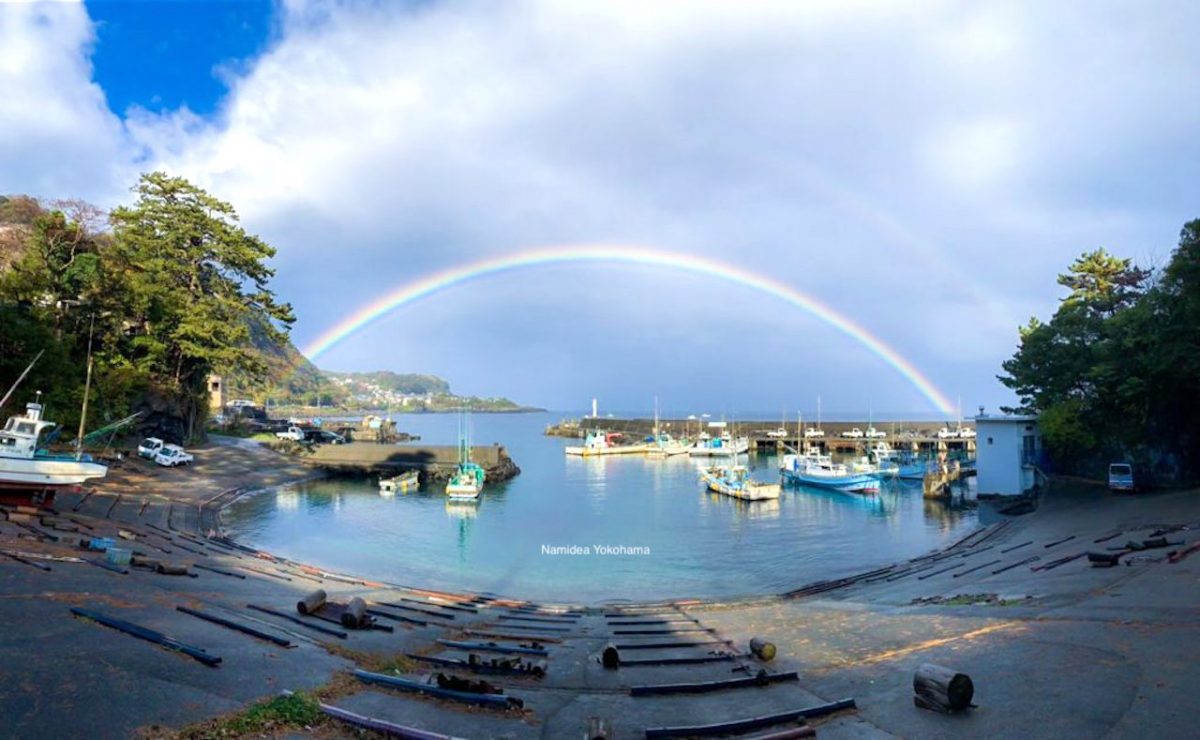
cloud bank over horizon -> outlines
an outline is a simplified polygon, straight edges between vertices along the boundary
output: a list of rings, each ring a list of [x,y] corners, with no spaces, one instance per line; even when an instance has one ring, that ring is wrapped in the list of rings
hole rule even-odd
[[[0,5],[0,83],[9,94],[0,99],[0,191],[121,203],[138,172],[158,168],[187,177],[235,205],[247,226],[279,248],[277,291],[298,308],[297,343],[304,345],[368,300],[439,270],[530,248],[599,243],[643,246],[721,260],[784,282],[839,310],[902,353],[966,409],[1008,401],[995,377],[1029,315],[1051,313],[1060,294],[1053,278],[1080,252],[1100,246],[1147,264],[1165,259],[1184,220],[1195,217],[1200,141],[1199,53],[1183,31],[1200,21],[1200,8],[1183,2],[1146,8],[1070,3],[930,3],[919,8],[875,2],[526,2],[283,2],[262,53],[234,64],[212,61],[229,90],[211,113],[110,109],[90,59],[103,34],[80,3]],[[649,408],[654,394],[675,411],[811,409],[820,393],[827,408],[928,411],[930,405],[901,376],[821,321],[750,290],[660,268],[589,264],[544,266],[488,278],[410,305],[329,350],[320,364],[340,369],[436,371],[465,393],[504,395],[544,406],[581,408],[597,394],[612,408]]]

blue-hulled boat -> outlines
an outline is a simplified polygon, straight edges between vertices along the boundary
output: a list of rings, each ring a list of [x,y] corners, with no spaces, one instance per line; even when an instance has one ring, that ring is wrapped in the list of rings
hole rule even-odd
[[[789,454],[784,456],[781,466],[781,473],[786,483],[818,487],[849,493],[877,493],[880,488],[880,474],[876,471],[852,472],[842,464],[833,463],[829,456],[812,454],[806,455]]]

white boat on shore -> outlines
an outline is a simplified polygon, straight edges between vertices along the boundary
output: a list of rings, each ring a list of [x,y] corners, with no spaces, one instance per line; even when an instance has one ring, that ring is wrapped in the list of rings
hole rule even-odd
[[[56,488],[77,485],[91,479],[105,477],[108,466],[92,461],[85,453],[57,455],[38,449],[38,441],[43,432],[57,425],[41,418],[42,405],[38,403],[28,403],[24,415],[10,417],[0,435],[0,486],[24,488]]]
[[[608,455],[631,454],[644,454],[649,450],[649,444],[634,444],[628,445],[616,444],[615,440],[623,435],[619,433],[610,433],[600,430],[589,431],[582,446],[567,446],[564,453],[571,456],[580,456],[584,457]]]
[[[752,501],[779,499],[781,492],[780,483],[771,483],[756,481],[750,477],[748,467],[741,465],[732,466],[713,466],[702,469],[701,480],[709,490],[743,500]]]

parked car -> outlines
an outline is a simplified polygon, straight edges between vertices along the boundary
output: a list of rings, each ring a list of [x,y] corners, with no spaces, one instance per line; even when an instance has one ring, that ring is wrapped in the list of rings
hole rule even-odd
[[[861,438],[865,435],[862,430],[858,428],[852,428],[851,430],[840,433],[843,438],[852,438],[856,439]]]
[[[958,437],[965,439],[976,438],[976,432],[974,429],[966,428],[965,427],[958,430]]]
[[[139,456],[148,459],[153,460],[159,451],[163,448],[164,444],[163,440],[155,437],[147,437],[138,445],[137,452]]]
[[[787,432],[785,428],[780,428],[767,432],[767,436],[771,438],[779,439],[786,438]]]
[[[172,444],[165,444],[154,457],[154,462],[161,466],[170,467],[181,466],[191,464],[194,460],[194,456],[186,452],[182,447]]]
[[[1132,467],[1129,463],[1114,463],[1109,465],[1108,476],[1108,486],[1111,491],[1123,491],[1134,492],[1137,490]]]
[[[824,431],[819,429],[813,428],[807,428],[804,433],[804,438],[819,438],[825,436]]]
[[[318,443],[331,444],[346,444],[346,439],[343,435],[327,430],[311,430],[307,436],[307,441]]]
[[[865,437],[871,439],[887,438],[887,433],[877,429],[873,427],[868,427],[865,433]]]

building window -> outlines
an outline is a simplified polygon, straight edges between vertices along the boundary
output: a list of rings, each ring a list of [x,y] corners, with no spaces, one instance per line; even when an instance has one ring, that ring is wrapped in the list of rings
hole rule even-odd
[[[988,445],[992,445],[994,440],[993,439],[992,437],[988,437],[987,439],[987,443]]]

